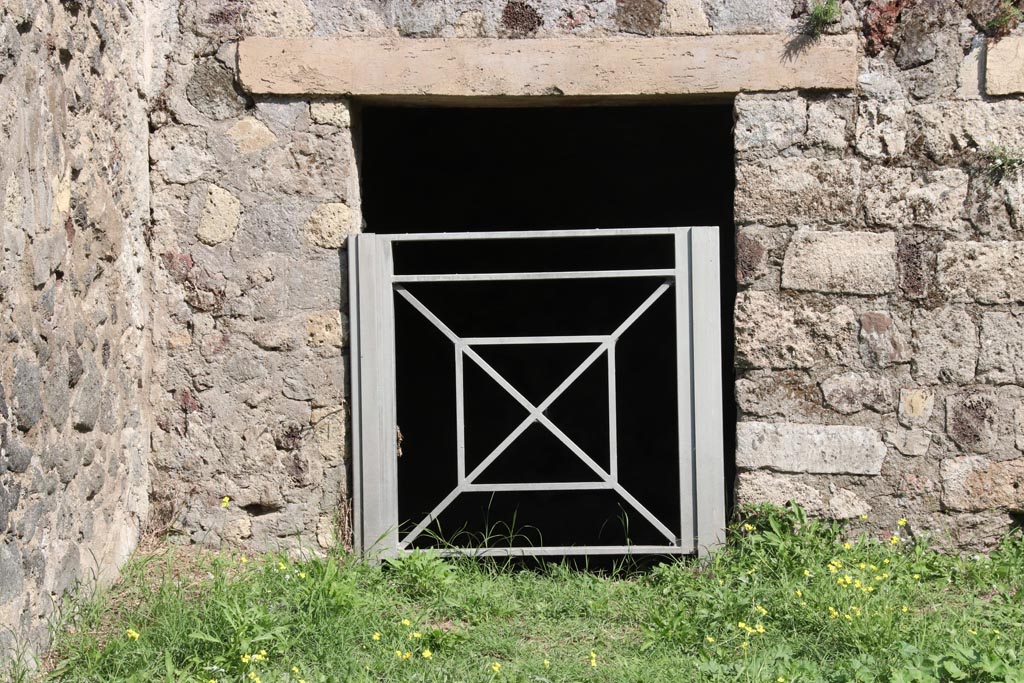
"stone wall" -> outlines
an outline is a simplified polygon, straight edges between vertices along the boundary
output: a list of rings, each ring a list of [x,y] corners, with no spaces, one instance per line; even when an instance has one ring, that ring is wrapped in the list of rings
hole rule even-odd
[[[6,0],[0,4],[0,663],[15,650],[33,649],[46,641],[48,621],[63,594],[81,582],[110,579],[134,547],[147,512],[149,436],[146,396],[147,253],[143,238],[148,212],[145,153],[147,132],[140,61],[142,41],[138,6],[114,0]]]
[[[799,501],[815,514],[848,519],[880,531],[906,516],[905,534],[931,533],[942,543],[971,547],[990,546],[1024,508],[1019,489],[1024,441],[1024,368],[1021,361],[1024,183],[1018,171],[996,178],[984,153],[996,146],[1024,151],[1024,102],[1019,94],[991,98],[984,93],[986,25],[1000,6],[993,0],[858,0],[846,3],[830,32],[857,34],[866,55],[855,92],[740,94],[735,111],[738,300],[736,304],[739,501]],[[345,370],[347,361],[345,236],[360,229],[358,184],[349,112],[345,101],[251,96],[239,90],[235,70],[235,42],[246,36],[529,37],[773,33],[797,37],[807,17],[803,0],[507,0],[492,3],[475,0],[187,0],[161,9],[152,41],[162,85],[150,111],[154,275],[154,502],[179,533],[195,541],[240,543],[257,548],[288,546],[325,547],[347,538]]]

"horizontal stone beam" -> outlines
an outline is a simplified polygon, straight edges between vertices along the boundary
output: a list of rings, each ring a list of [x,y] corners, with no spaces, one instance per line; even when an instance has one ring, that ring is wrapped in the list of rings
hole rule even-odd
[[[645,38],[571,39],[524,39],[520,40],[372,38],[296,39],[249,38],[240,42],[238,55],[240,79],[245,90],[255,94],[298,95],[340,95],[390,97],[642,97],[672,95],[725,95],[748,91],[813,90],[849,90],[855,88],[859,63],[858,44],[854,35],[825,36],[815,39],[785,35],[724,35]]]
[[[986,65],[986,93],[993,96],[1010,95],[1024,93],[1024,35],[1015,35],[1002,38],[992,42],[987,46]]]

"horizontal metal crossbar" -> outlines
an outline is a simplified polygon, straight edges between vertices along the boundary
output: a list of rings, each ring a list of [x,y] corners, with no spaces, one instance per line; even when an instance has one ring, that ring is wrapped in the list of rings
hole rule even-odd
[[[606,228],[602,229],[575,230],[571,229],[517,231],[462,232],[415,233],[399,234],[375,234],[375,238],[395,242],[463,241],[482,240],[490,239],[521,240],[552,238],[622,237],[652,235],[674,235],[679,233],[677,228]],[[698,227],[690,230],[698,230],[703,229]]]
[[[508,337],[467,337],[462,339],[463,343],[469,346],[492,345],[519,345],[542,344],[604,343],[611,338],[607,335],[578,335],[576,336],[530,336]]]
[[[542,491],[569,491],[592,490],[613,490],[615,486],[614,482],[604,481],[593,481],[591,482],[548,482],[483,484],[473,483],[467,484],[462,488],[466,492],[519,492]]]
[[[474,282],[497,281],[540,281],[596,279],[641,278],[655,278],[670,279],[677,275],[676,269],[630,269],[621,270],[569,271],[541,272],[470,273],[450,274],[393,275],[393,282],[400,283]]]
[[[529,556],[550,556],[600,555],[679,555],[689,551],[680,546],[658,545],[628,545],[612,546],[561,546],[465,548],[445,548],[436,550],[441,556],[453,556],[464,555],[485,557],[490,556],[506,557]],[[404,552],[412,552],[407,548]]]

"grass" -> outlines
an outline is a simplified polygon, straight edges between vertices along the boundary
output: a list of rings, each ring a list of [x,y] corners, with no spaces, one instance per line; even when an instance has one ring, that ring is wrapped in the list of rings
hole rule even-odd
[[[986,33],[991,37],[1003,37],[1009,34],[1024,18],[1024,13],[1018,8],[1019,0],[1003,0],[996,8],[992,17],[986,22],[985,27]]]
[[[832,24],[836,23],[841,17],[842,12],[839,0],[824,0],[815,3],[810,9],[807,21],[807,27],[810,33],[815,36],[819,35],[823,32]]]
[[[1007,176],[1024,169],[1024,155],[1003,147],[994,147],[981,152],[986,172],[991,180],[996,183],[1000,182]]]
[[[446,560],[421,552],[381,567],[341,555],[298,562],[277,556],[249,557],[234,552],[193,557],[170,553],[134,559],[119,583],[105,594],[73,603],[59,629],[46,681],[183,681],[207,683],[451,682],[836,683],[1024,683],[1024,543],[1014,536],[989,556],[956,557],[935,553],[897,526],[888,538],[852,537],[836,524],[806,520],[801,510],[762,507],[749,510],[733,531],[729,545],[709,561],[666,562],[646,571],[623,566],[606,573],[588,572],[557,563],[531,567],[487,560]]]

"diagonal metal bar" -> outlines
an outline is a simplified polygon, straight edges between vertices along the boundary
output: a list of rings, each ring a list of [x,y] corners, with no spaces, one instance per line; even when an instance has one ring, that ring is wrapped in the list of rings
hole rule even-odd
[[[615,341],[661,297],[671,287],[671,280],[663,283],[603,342],[539,405],[535,406],[449,328],[420,301],[399,284],[394,289],[449,339],[456,347],[458,357],[468,356],[530,413],[471,473],[463,478],[460,471],[459,483],[405,538],[400,544],[404,549],[461,493],[535,421],[542,423],[580,459],[608,484],[661,533],[675,544],[677,537],[634,497],[616,481],[614,476],[605,471],[576,444],[542,413],[605,352],[611,349]]]

